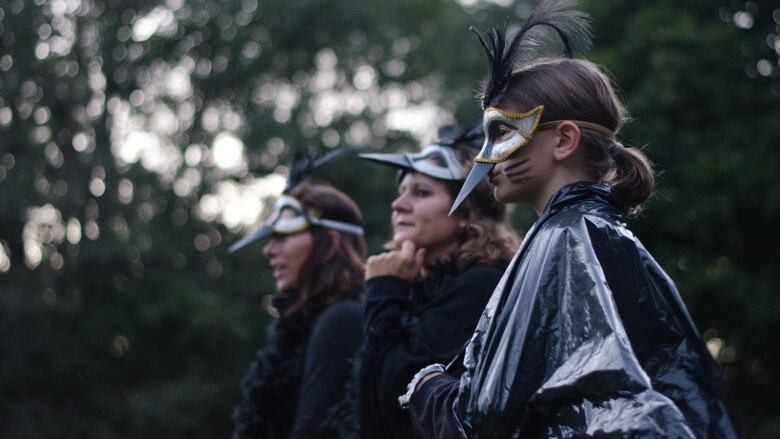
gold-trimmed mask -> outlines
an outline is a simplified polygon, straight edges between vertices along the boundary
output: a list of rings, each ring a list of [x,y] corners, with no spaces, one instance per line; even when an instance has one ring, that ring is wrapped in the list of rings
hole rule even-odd
[[[528,143],[537,129],[541,120],[544,106],[539,105],[524,113],[512,113],[496,107],[490,107],[485,110],[483,116],[483,128],[486,135],[482,149],[474,161],[480,163],[496,164],[506,160],[513,154]],[[513,132],[512,136],[508,138],[503,134]]]

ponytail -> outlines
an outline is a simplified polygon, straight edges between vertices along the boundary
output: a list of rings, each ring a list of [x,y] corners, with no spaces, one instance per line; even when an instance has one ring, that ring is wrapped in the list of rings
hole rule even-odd
[[[583,121],[601,126],[614,133],[618,133],[628,118],[627,112],[617,93],[617,87],[609,75],[598,66],[587,60],[566,58],[554,58],[539,61],[528,67],[514,72],[503,98],[518,108],[532,108],[537,105],[544,104],[543,122],[565,120]],[[615,140],[615,135],[581,126],[581,143],[585,164],[594,181],[610,184],[613,190],[613,200],[625,213],[634,214],[640,211],[641,206],[652,194],[655,179],[652,165],[644,153],[634,147],[625,147]]]
[[[615,167],[606,181],[612,188],[617,200],[626,212],[633,214],[638,213],[641,209],[641,205],[651,196],[655,182],[655,177],[651,162],[643,152],[636,148],[623,146],[615,141],[610,148],[609,154],[614,159]]]

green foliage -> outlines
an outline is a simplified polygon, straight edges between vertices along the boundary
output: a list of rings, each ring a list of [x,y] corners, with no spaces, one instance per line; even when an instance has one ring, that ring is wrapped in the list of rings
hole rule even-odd
[[[261,304],[274,287],[258,246],[229,257],[225,248],[250,226],[235,219],[249,199],[235,194],[257,183],[254,178],[280,171],[296,151],[339,146],[389,150],[412,149],[444,120],[470,124],[481,114],[472,93],[485,68],[484,54],[466,28],[499,24],[515,11],[528,11],[526,2],[505,9],[489,2],[388,1],[120,0],[29,1],[10,0],[0,5],[0,372],[0,437],[49,437],[227,437],[230,411],[238,397],[239,381],[270,317]],[[598,0],[584,3],[594,19],[596,42],[590,58],[608,67],[622,88],[634,120],[621,133],[627,144],[643,146],[662,172],[656,197],[631,227],[676,280],[694,318],[724,368],[734,411],[746,437],[775,438],[780,430],[778,350],[768,337],[779,332],[778,263],[772,253],[780,246],[774,227],[780,215],[780,160],[775,152],[779,137],[778,11],[774,2],[695,2]],[[389,205],[395,191],[394,172],[348,159],[328,166],[319,177],[352,195],[364,210],[369,248],[376,253],[388,236]],[[221,163],[217,147],[227,134],[244,144],[240,164]],[[535,219],[523,206],[511,215],[520,230]]]

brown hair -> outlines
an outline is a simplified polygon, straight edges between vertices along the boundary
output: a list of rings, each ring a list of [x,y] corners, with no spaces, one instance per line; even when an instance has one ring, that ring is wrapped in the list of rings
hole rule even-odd
[[[364,276],[364,263],[367,251],[363,236],[314,225],[308,229],[312,237],[312,246],[309,256],[302,267],[298,301],[287,310],[288,315],[303,307],[328,305],[342,298],[357,298],[361,295]],[[326,184],[312,184],[304,183],[294,188],[290,194],[300,201],[305,207],[312,209],[323,218],[363,226],[362,213],[354,201],[344,193]],[[339,234],[339,240],[334,250],[334,240],[331,233]]]
[[[445,256],[443,260],[433,261],[435,265],[455,264],[458,270],[463,271],[471,267],[481,265],[504,268],[503,265],[509,262],[519,245],[520,237],[508,224],[506,218],[506,206],[494,199],[492,186],[484,179],[476,187],[454,214],[463,217],[467,224],[458,237],[458,248],[451,254]],[[465,168],[466,174],[470,169],[478,150],[465,143],[452,146],[458,160]],[[444,181],[453,202],[462,187],[463,181]],[[399,174],[399,183],[407,171],[402,170]],[[386,244],[385,248],[394,248],[392,241]]]
[[[577,120],[599,124],[617,133],[628,119],[626,110],[618,96],[613,82],[599,66],[587,60],[563,58],[541,59],[529,66],[513,73],[502,103],[515,105],[524,111],[541,104],[544,108],[541,122],[560,120]],[[607,183],[612,187],[616,200],[624,211],[634,213],[639,211],[642,203],[648,199],[653,190],[655,179],[652,164],[641,150],[631,147],[625,147],[604,133],[581,127],[581,143],[583,147],[585,163],[591,172],[594,180]]]

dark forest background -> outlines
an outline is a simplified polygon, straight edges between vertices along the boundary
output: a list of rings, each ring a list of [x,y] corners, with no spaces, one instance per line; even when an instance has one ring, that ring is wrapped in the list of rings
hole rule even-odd
[[[229,414],[238,397],[240,377],[263,338],[272,286],[270,273],[258,248],[229,257],[225,249],[264,214],[293,152],[345,146],[383,150],[411,149],[434,134],[436,126],[445,122],[473,123],[481,114],[473,92],[486,67],[483,51],[466,28],[502,24],[507,17],[525,16],[533,5],[509,0],[326,0],[1,0],[0,5],[0,438],[219,438],[230,434]],[[582,4],[594,19],[595,48],[587,57],[608,67],[620,85],[634,119],[623,132],[625,143],[644,147],[661,174],[656,197],[630,226],[676,281],[709,348],[726,373],[731,406],[744,438],[780,438],[779,284],[780,138],[780,5],[775,1],[591,0]],[[392,173],[347,159],[324,170],[321,177],[352,195],[364,209],[371,250],[377,252],[388,233],[389,203],[395,190]],[[530,210],[517,208],[512,220],[521,231],[534,220]]]

